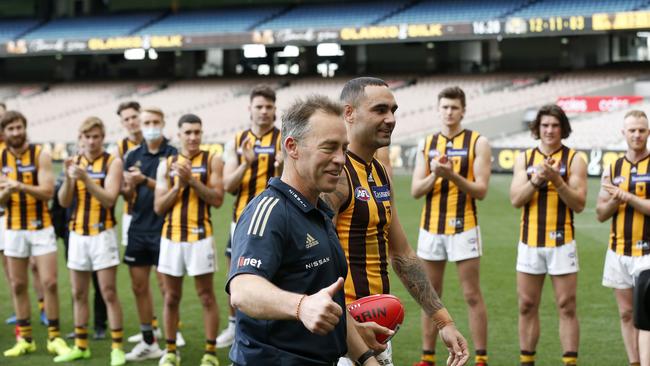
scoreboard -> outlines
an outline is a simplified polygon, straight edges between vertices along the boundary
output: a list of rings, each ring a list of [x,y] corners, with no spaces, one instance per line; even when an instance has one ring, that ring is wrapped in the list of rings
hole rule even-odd
[[[262,44],[270,46],[299,45],[314,45],[325,42],[333,42],[344,44],[386,43],[409,41],[417,42],[502,38],[565,35],[600,34],[618,31],[650,29],[650,10],[613,13],[599,13],[588,15],[574,15],[543,17],[492,19],[471,22],[449,23],[409,23],[389,25],[375,25],[334,29],[305,29],[257,30],[246,32],[203,34],[183,34],[181,27],[176,34],[154,36],[138,35],[103,38],[77,39],[19,39],[0,43],[0,56],[12,56],[38,54],[68,54],[113,53],[120,52],[130,48],[153,48],[163,50],[199,50],[213,47],[230,48],[238,48],[245,44]]]

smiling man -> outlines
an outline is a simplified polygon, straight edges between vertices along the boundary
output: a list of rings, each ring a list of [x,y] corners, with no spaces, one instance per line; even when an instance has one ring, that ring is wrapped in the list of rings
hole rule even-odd
[[[237,329],[235,341],[229,354],[235,365],[262,364],[266,365],[301,366],[331,365],[347,352],[362,365],[377,365],[377,362],[352,325],[346,311],[343,284],[347,271],[345,258],[331,220],[333,213],[319,197],[322,192],[330,192],[335,189],[345,162],[345,153],[348,143],[340,105],[325,97],[314,96],[303,101],[297,100],[282,116],[283,151],[285,166],[281,178],[270,179],[269,187],[250,203],[243,212],[236,227],[233,239],[233,266],[226,288],[236,309]]]
[[[464,365],[468,358],[466,341],[456,328],[452,319],[429,282],[421,262],[409,244],[396,212],[390,178],[385,168],[375,157],[377,149],[390,145],[392,133],[396,123],[395,112],[398,107],[393,94],[385,80],[369,77],[359,77],[347,82],[341,92],[340,99],[344,106],[344,118],[350,142],[343,173],[336,186],[336,190],[323,196],[325,200],[337,214],[334,220],[340,240],[348,261],[349,271],[345,284],[346,304],[369,295],[390,293],[388,262],[413,297],[433,320],[440,331],[441,337],[450,350],[450,365]],[[367,344],[377,352],[377,359],[381,365],[393,366],[391,344],[378,344],[373,333],[378,332],[391,336],[392,332],[373,323],[355,323]],[[354,359],[341,358],[338,365],[350,365]]]
[[[578,356],[579,326],[576,311],[576,295],[578,264],[573,222],[574,212],[579,213],[584,209],[587,194],[586,163],[575,151],[563,145],[562,141],[571,134],[570,122],[563,110],[557,105],[546,105],[540,109],[530,127],[533,137],[540,140],[539,146],[516,157],[510,195],[512,205],[516,208],[522,208],[521,227],[517,261],[517,287],[519,302],[519,326],[520,366],[533,366],[535,362],[535,352],[540,333],[539,310],[543,284],[547,273],[551,276],[559,317],[560,341],[564,352],[562,360],[565,365],[576,365]]]

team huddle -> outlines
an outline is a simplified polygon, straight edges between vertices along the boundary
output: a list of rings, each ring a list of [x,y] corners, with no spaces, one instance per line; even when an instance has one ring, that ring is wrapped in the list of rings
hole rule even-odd
[[[436,365],[435,343],[439,335],[449,351],[446,365],[465,365],[469,360],[469,347],[440,299],[446,262],[455,262],[467,305],[475,365],[487,366],[487,312],[480,285],[479,270],[482,246],[476,202],[487,196],[492,155],[487,138],[462,126],[466,105],[465,93],[457,86],[442,90],[437,99],[441,130],[420,142],[411,188],[414,198],[425,197],[416,251],[408,242],[395,207],[390,167],[383,155],[390,143],[398,104],[386,81],[365,76],[347,81],[337,101],[318,95],[296,100],[283,114],[281,131],[276,126],[275,91],[268,86],[258,85],[250,92],[250,128],[236,134],[221,156],[201,149],[203,120],[192,113],[178,119],[178,148],[171,146],[162,133],[166,121],[162,109],[126,102],[116,111],[129,134],[112,153],[104,150],[105,125],[98,117],[88,117],[79,128],[77,154],[65,160],[57,184],[49,154],[27,140],[27,119],[18,111],[6,111],[0,121],[5,146],[0,149],[0,203],[4,208],[0,241],[10,282],[17,327],[16,345],[4,352],[5,357],[18,357],[37,351],[31,328],[28,277],[30,266],[38,268],[48,329],[47,349],[58,363],[90,358],[88,292],[93,275],[105,306],[111,340],[110,365],[159,358],[159,365],[176,366],[181,364],[180,302],[184,275],[192,276],[203,313],[205,347],[200,366],[219,366],[216,349],[229,347],[233,365],[393,365],[391,342],[379,343],[375,336],[392,337],[394,331],[372,322],[359,323],[346,312],[346,304],[370,295],[390,293],[389,266],[421,307],[422,356],[416,366]],[[522,210],[517,260],[520,366],[534,366],[540,327],[538,311],[546,273],[551,277],[559,314],[563,365],[578,364],[579,327],[576,312],[578,261],[573,220],[584,208],[587,195],[587,163],[562,142],[572,131],[563,109],[551,104],[540,109],[530,129],[540,145],[517,156],[510,192],[511,205]],[[598,220],[613,219],[602,284],[615,289],[625,347],[630,365],[650,365],[650,339],[650,288],[650,222],[650,154],[646,146],[650,131],[645,113],[631,110],[622,124],[629,150],[603,173],[597,208]],[[221,206],[226,192],[236,195],[226,256],[229,273],[226,285],[230,308],[228,324],[221,333],[213,280],[217,265],[210,210]],[[122,261],[128,265],[141,331],[128,339],[137,344],[127,354],[123,349],[123,313],[116,287],[116,270],[120,262],[115,204],[120,195],[125,200],[121,240],[126,247]],[[59,332],[56,236],[64,237],[72,290],[75,344],[70,348]],[[149,280],[154,267],[163,300],[162,333],[158,326]],[[64,208],[65,215],[50,215],[49,200]],[[165,346],[162,350],[157,342],[164,332]],[[63,220],[62,230],[55,230],[56,220]]]

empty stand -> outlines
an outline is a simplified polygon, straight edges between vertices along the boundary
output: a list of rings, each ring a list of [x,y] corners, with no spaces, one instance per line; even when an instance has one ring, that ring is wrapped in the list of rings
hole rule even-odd
[[[417,4],[381,21],[380,24],[422,23],[439,22],[463,22],[479,20],[486,20],[502,18],[505,15],[520,7],[524,4],[524,0],[503,0],[487,1],[479,0],[461,1],[445,0],[441,1],[435,0],[429,0],[416,3]]]
[[[0,23],[0,42],[5,42],[16,38],[20,36],[38,24],[38,20],[32,19],[17,19],[13,20],[9,19],[3,19]]]
[[[75,18],[63,18],[53,20],[39,27],[25,36],[26,39],[81,39],[93,37],[101,37],[122,36],[131,34],[136,30],[160,16],[160,13],[152,12],[145,13],[117,14],[105,16],[98,16]]]
[[[338,3],[326,4],[304,4],[296,7],[272,19],[257,26],[256,29],[277,29],[290,28],[295,29],[348,27],[369,25],[383,18],[387,15],[404,6],[405,1],[376,1],[374,2]]]
[[[178,33],[187,34],[206,34],[236,32],[242,32],[250,30],[250,28],[280,12],[284,8],[278,7],[256,7],[254,8],[233,8],[205,11],[187,11],[165,17],[161,20],[141,29],[138,34],[158,35],[163,34],[174,34]]]
[[[21,110],[28,118],[30,125],[30,136],[34,141],[75,142],[78,125],[88,116],[98,116],[107,123],[107,141],[117,141],[124,133],[115,112],[118,103],[128,100],[138,100],[142,106],[158,106],[166,113],[166,135],[176,139],[176,122],[183,113],[195,113],[204,120],[204,137],[206,141],[221,142],[229,140],[235,132],[249,125],[248,94],[252,86],[261,82],[269,83],[277,90],[278,124],[282,113],[296,98],[319,92],[336,100],[347,78],[307,78],[291,80],[279,78],[259,79],[224,79],[176,81],[78,83],[47,86],[39,85],[0,85],[0,96],[7,101],[9,108]],[[399,108],[396,114],[397,123],[393,140],[397,142],[411,142],[440,127],[437,113],[437,95],[444,87],[457,85],[465,90],[467,98],[467,111],[463,123],[470,128],[473,123],[509,113],[521,111],[556,101],[558,96],[584,95],[643,77],[643,71],[629,71],[622,72],[587,72],[550,75],[539,73],[509,73],[472,76],[435,76],[419,77],[406,75],[384,77],[393,89]]]

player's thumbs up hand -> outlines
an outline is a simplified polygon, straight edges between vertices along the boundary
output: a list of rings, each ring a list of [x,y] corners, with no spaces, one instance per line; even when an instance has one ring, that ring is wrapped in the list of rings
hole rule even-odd
[[[297,309],[297,317],[305,326],[310,332],[321,335],[324,335],[332,331],[338,323],[343,313],[342,308],[331,299],[335,294],[343,288],[344,280],[340,276],[336,282],[314,294],[303,298]]]

